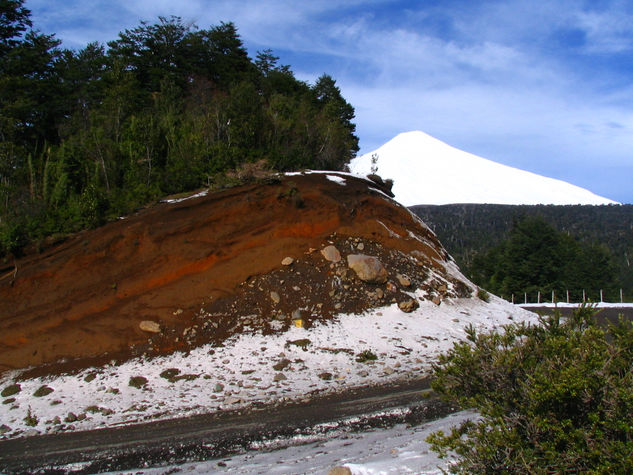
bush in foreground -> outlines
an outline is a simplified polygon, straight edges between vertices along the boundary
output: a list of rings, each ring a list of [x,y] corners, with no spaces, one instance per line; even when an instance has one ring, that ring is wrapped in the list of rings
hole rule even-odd
[[[633,473],[633,370],[633,324],[621,319],[619,323],[605,328],[596,324],[594,307],[582,306],[566,321],[558,315],[542,318],[541,325],[512,324],[505,326],[503,334],[495,331],[480,334],[471,327],[467,329],[468,341],[456,344],[447,354],[442,355],[434,368],[435,376],[433,387],[444,399],[457,403],[464,408],[474,408],[481,416],[454,428],[449,435],[438,431],[427,439],[442,457],[452,451],[457,457],[457,463],[449,468],[454,473]]]

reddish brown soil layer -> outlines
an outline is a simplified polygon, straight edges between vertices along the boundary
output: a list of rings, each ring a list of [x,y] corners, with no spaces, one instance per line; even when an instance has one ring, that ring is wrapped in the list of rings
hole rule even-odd
[[[346,177],[347,184],[342,186],[319,174],[274,178],[265,183],[245,185],[176,203],[163,203],[93,231],[82,233],[41,254],[29,256],[17,261],[17,277],[0,279],[0,371],[49,364],[60,360],[87,361],[96,358],[124,358],[150,350],[161,352],[182,348],[183,340],[175,337],[194,325],[202,309],[217,311],[243,301],[246,308],[253,298],[248,283],[275,272],[283,272],[282,258],[291,256],[310,273],[310,248],[319,249],[334,235],[340,240],[350,236],[362,239],[377,253],[381,250],[410,254],[414,250],[427,267],[448,257],[436,238],[415,220],[405,208],[398,206],[363,180]],[[142,320],[158,321],[165,330],[159,342],[138,328]],[[409,236],[409,229],[425,239],[429,245]],[[218,338],[228,336],[220,328],[214,330]],[[301,279],[294,276],[295,287]]]

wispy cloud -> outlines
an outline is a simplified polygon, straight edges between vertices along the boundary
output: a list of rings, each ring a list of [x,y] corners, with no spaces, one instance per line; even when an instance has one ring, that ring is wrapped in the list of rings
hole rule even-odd
[[[178,15],[203,27],[233,20],[253,56],[258,49],[271,48],[305,80],[312,81],[325,71],[333,75],[357,112],[357,125],[363,151],[370,151],[403,130],[421,129],[449,143],[495,160],[568,180],[613,198],[633,202],[633,191],[613,191],[608,183],[616,183],[625,169],[633,179],[633,166],[629,151],[633,149],[633,67],[627,59],[633,47],[633,3],[619,0],[535,2],[531,0],[486,1],[452,0],[431,4],[401,0],[346,1],[312,0],[306,3],[287,0],[193,0],[175,3],[169,0],[110,1],[106,2],[27,0],[27,6],[36,12],[35,21],[46,31],[55,31],[69,46],[77,47],[91,40],[113,40],[119,31],[136,26],[141,19],[152,20],[159,16]],[[618,170],[618,179],[602,179],[603,184],[592,186],[602,175],[596,172],[596,164]]]

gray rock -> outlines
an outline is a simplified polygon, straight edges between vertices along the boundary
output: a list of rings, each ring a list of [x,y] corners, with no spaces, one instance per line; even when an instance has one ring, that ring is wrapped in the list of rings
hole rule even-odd
[[[11,428],[8,426],[4,424],[0,426],[0,435],[2,435],[11,431]]]
[[[282,373],[278,373],[274,375],[273,381],[278,382],[282,381],[287,380],[287,377]]]
[[[222,384],[218,383],[216,383],[213,390],[216,393],[222,392],[224,390],[224,386]]]
[[[270,293],[270,297],[272,301],[276,304],[278,304],[280,301],[280,297],[278,293],[274,291],[271,291]]]
[[[321,253],[326,260],[332,262],[339,262],[341,259],[341,255],[337,248],[332,245],[330,245],[321,250]]]
[[[351,268],[362,281],[370,283],[385,283],[387,280],[387,273],[381,262],[376,257],[358,254],[347,255],[347,260],[349,268]]]

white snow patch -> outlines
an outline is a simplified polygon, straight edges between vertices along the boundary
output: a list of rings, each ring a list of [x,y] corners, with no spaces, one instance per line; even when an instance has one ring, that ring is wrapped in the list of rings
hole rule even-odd
[[[162,200],[161,202],[173,204],[173,203],[177,203],[196,198],[202,197],[207,195],[208,194],[208,190],[204,190],[200,192],[186,197],[181,198],[173,199]]]
[[[221,348],[207,345],[189,351],[151,359],[138,358],[117,366],[107,365],[75,374],[18,381],[19,371],[4,373],[0,379],[0,390],[17,381],[22,391],[12,396],[14,402],[0,405],[0,425],[10,426],[10,431],[0,437],[4,439],[24,436],[27,430],[48,433],[70,430],[83,430],[239,408],[257,401],[267,403],[288,399],[302,399],[314,392],[326,393],[379,382],[384,383],[427,375],[438,355],[451,347],[454,342],[465,338],[464,326],[472,324],[479,328],[493,328],[517,320],[538,321],[537,315],[491,295],[490,304],[475,298],[446,300],[439,306],[425,300],[413,313],[404,313],[394,304],[358,315],[342,314],[330,322],[317,325],[308,330],[294,327],[281,334],[264,336],[260,333],[239,335],[228,339]],[[160,374],[170,368],[178,369],[181,375],[196,375],[195,379],[170,382]],[[283,372],[287,380],[274,382],[277,372],[272,366],[283,358],[293,361]],[[368,349],[379,357],[375,362],[358,363],[355,355]],[[129,386],[132,376],[144,376],[148,382],[143,389]],[[45,397],[34,397],[33,393],[44,384],[55,390]],[[29,410],[39,420],[34,427],[27,426],[25,419]],[[64,422],[70,413],[87,415],[83,420]],[[289,342],[308,338],[311,343],[304,349]],[[324,372],[332,373],[332,380],[322,380],[318,375]],[[422,291],[417,291],[414,295],[422,301]],[[56,417],[62,424],[55,423]]]
[[[341,185],[345,185],[346,183],[345,178],[341,177],[342,176],[328,174],[326,177],[329,180]]]

